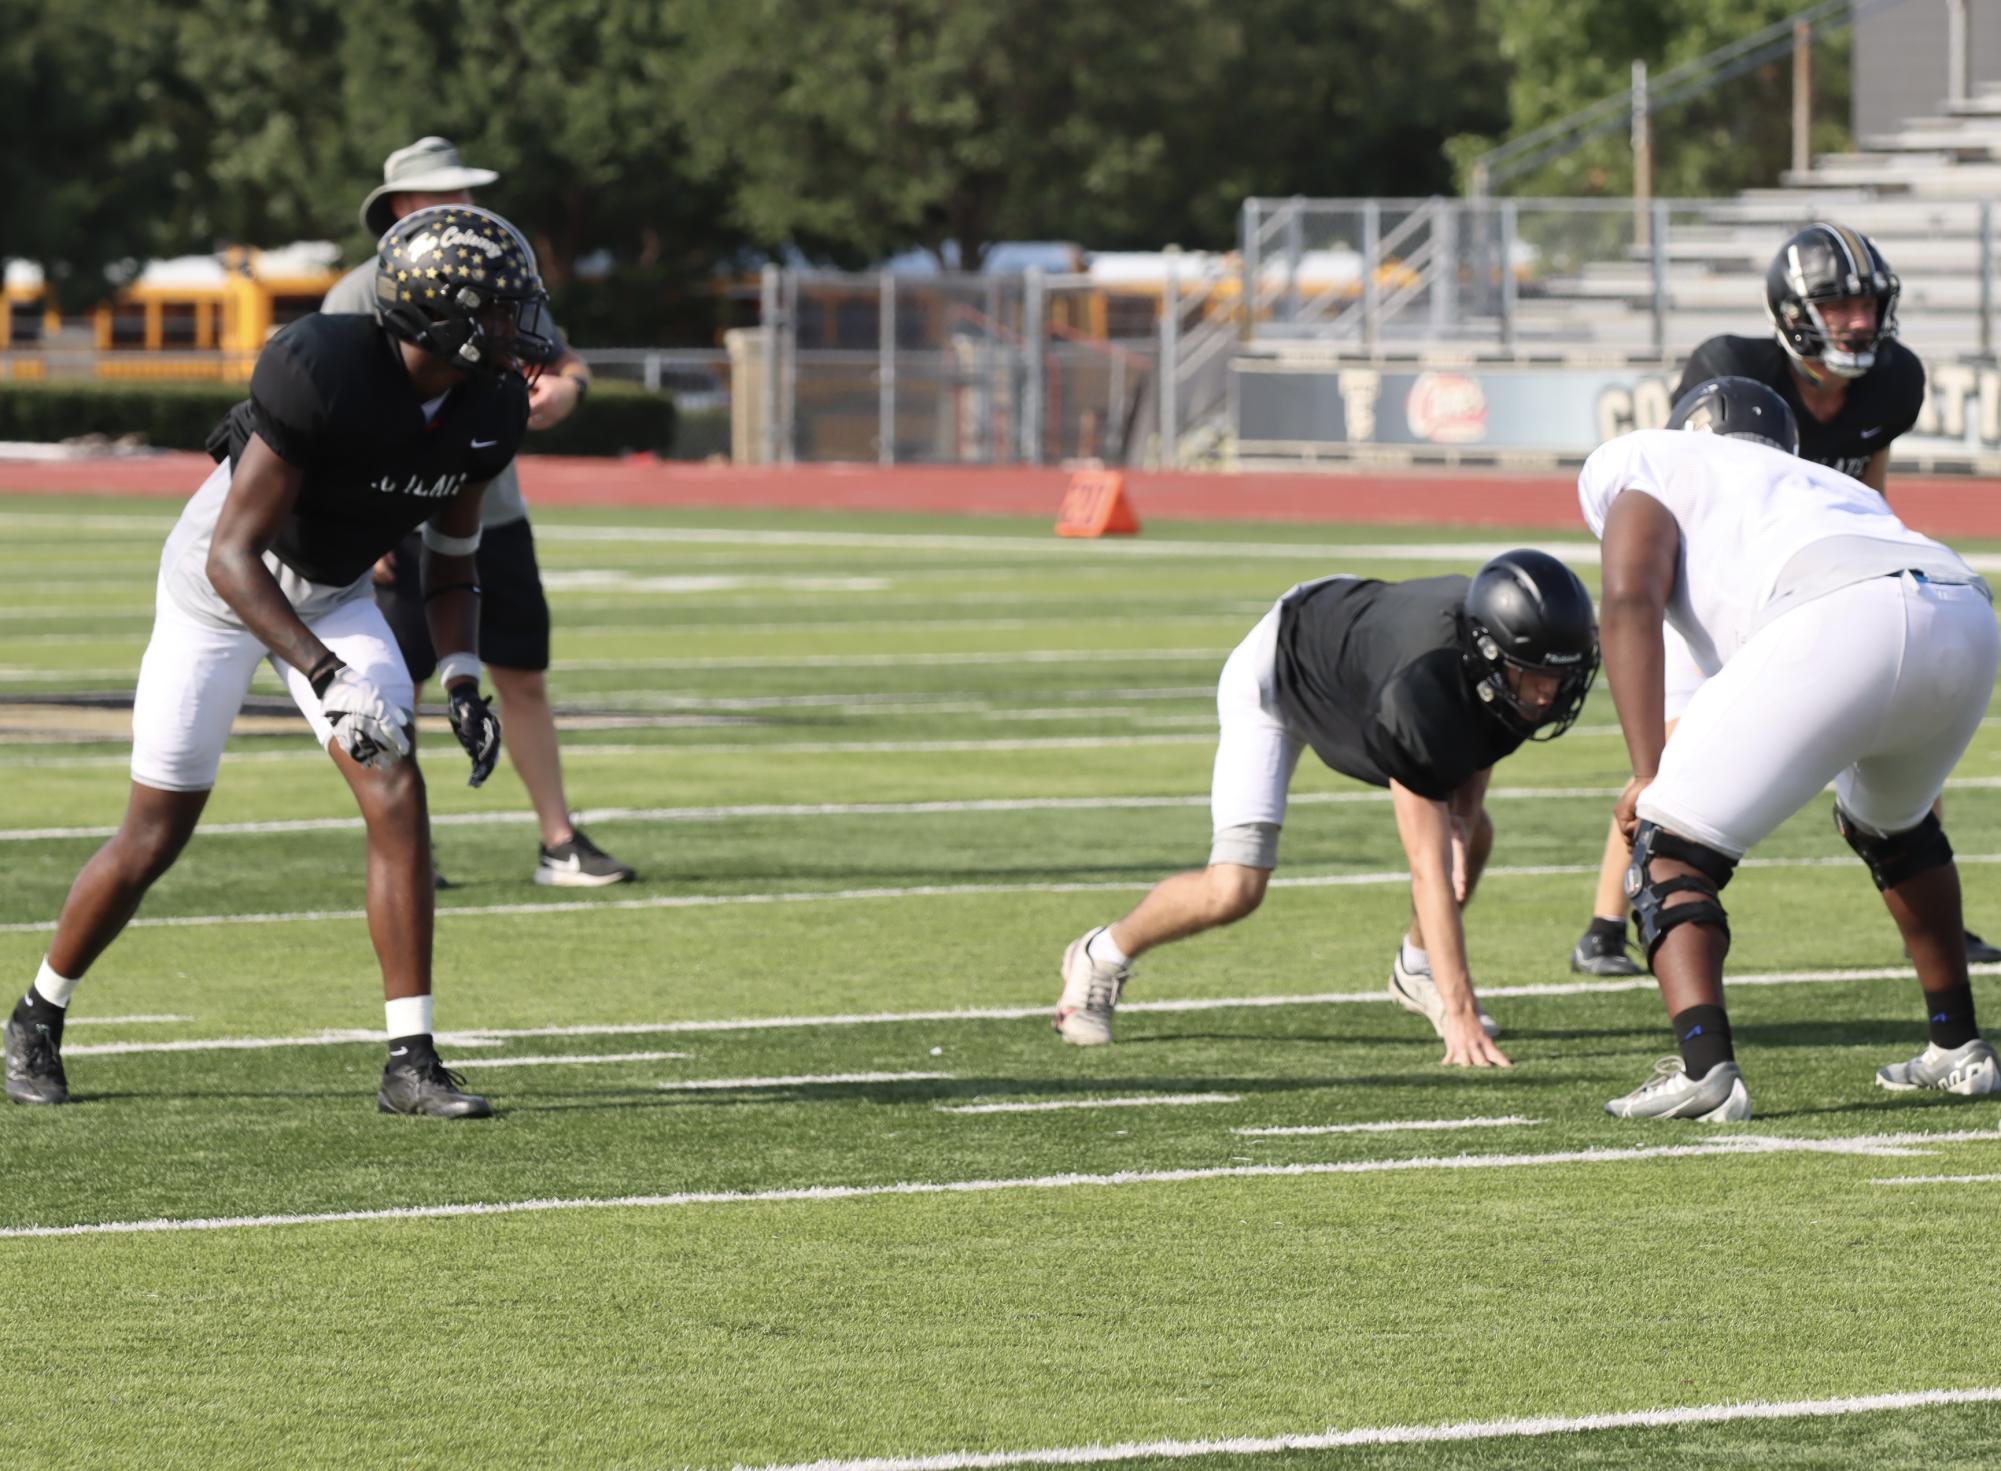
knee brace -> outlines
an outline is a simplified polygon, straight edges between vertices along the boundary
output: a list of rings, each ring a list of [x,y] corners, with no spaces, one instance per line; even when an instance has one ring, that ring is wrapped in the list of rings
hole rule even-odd
[[[1643,821],[1638,824],[1624,886],[1649,963],[1665,936],[1673,929],[1688,922],[1713,925],[1729,938],[1727,915],[1717,896],[1735,872],[1736,860],[1712,848],[1665,831],[1652,822]],[[1698,873],[1655,879],[1650,867],[1657,856],[1691,865]],[[1665,902],[1669,896],[1690,892],[1700,897],[1671,906]]]
[[[1919,824],[1898,834],[1878,835],[1863,828],[1837,802],[1833,811],[1836,831],[1863,860],[1879,892],[1888,890],[1928,871],[1951,864],[1954,852],[1935,814],[1928,812]]]

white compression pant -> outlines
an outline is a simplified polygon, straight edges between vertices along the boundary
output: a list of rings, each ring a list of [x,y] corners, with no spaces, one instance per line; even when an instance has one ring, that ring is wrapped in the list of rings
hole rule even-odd
[[[1879,834],[1902,832],[1921,822],[1987,713],[2001,647],[1993,609],[1977,585],[1932,583],[1907,574],[1872,578],[1836,590],[1779,616],[1759,630],[1694,693],[1664,753],[1658,777],[1640,797],[1638,816],[1738,859],[1833,781],[1838,801],[1862,826]]]
[[[215,785],[224,747],[260,661],[268,656],[323,749],[333,733],[304,674],[271,655],[249,631],[224,629],[192,618],[162,588],[157,596],[154,628],[143,659],[134,700],[132,778],[141,785],[169,791],[206,791]],[[413,685],[395,640],[373,598],[364,595],[306,622],[317,638],[380,690],[391,708],[411,709],[414,697]]]
[[[1277,710],[1273,681],[1280,610],[1275,605],[1229,656],[1218,683],[1217,700],[1220,732],[1213,770],[1211,799],[1213,838],[1210,863],[1233,863],[1268,870],[1275,867],[1279,831],[1284,819],[1290,782],[1307,742],[1287,728]]]

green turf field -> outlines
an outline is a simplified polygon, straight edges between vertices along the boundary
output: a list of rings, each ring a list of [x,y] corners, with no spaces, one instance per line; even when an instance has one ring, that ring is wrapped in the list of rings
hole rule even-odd
[[[1922,1046],[1922,1015],[1892,927],[1820,803],[1775,834],[1731,887],[1733,1020],[1759,1117],[1728,1128],[1612,1122],[1599,1109],[1671,1048],[1652,982],[1575,985],[1566,967],[1625,757],[1602,686],[1576,731],[1497,772],[1495,862],[1468,920],[1476,974],[1515,1069],[1448,1073],[1427,1025],[1382,996],[1407,901],[1387,801],[1306,761],[1274,891],[1258,916],[1143,961],[1110,1049],[1066,1049],[1047,1025],[1064,943],[1206,855],[1214,680],[1225,654],[1289,583],[1343,568],[1396,577],[1470,568],[1516,537],[1400,528],[1152,526],[1137,543],[1060,543],[1041,522],[607,510],[537,515],[554,607],[570,793],[602,844],[643,871],[640,885],[582,897],[531,883],[536,835],[511,772],[473,793],[440,722],[423,737],[442,867],[438,1021],[446,1054],[500,1110],[493,1122],[450,1125],[376,1115],[380,989],[360,913],[362,837],[345,789],[297,719],[260,705],[233,745],[202,834],[76,996],[66,1044],[74,1107],[0,1112],[0,1448],[6,1466],[950,1467],[1064,1460],[1381,1467],[1995,1465],[2001,1429],[1995,1286],[2001,1241],[2001,1103],[1887,1095],[1872,1072]],[[72,876],[122,811],[126,717],[170,504],[0,498],[0,971],[25,987]],[[1975,928],[2001,930],[2001,734],[1989,722],[1946,800]],[[2001,984],[1975,981],[1991,1028],[2001,1028]]]

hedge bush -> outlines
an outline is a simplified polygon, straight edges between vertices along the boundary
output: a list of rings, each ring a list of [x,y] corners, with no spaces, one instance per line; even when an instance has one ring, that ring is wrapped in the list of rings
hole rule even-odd
[[[115,439],[133,435],[155,448],[199,451],[217,420],[245,396],[245,385],[179,382],[55,381],[0,381],[0,441],[54,442],[96,434]],[[638,385],[598,379],[581,410],[555,428],[531,432],[526,445],[530,453],[611,456],[647,450],[666,458],[674,448],[676,418],[674,400]]]

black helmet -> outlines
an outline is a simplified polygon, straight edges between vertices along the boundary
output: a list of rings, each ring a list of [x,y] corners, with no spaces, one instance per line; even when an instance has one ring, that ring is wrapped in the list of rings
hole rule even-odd
[[[1674,405],[1665,427],[1752,440],[1797,456],[1800,440],[1796,418],[1782,397],[1771,386],[1739,375],[1708,379],[1690,390]]]
[[[1879,345],[1897,334],[1895,310],[1901,284],[1873,243],[1856,231],[1831,223],[1816,223],[1790,237],[1767,269],[1766,302],[1777,338],[1791,358],[1814,375],[1824,373],[1847,379],[1859,377],[1873,366]],[[1820,303],[1849,298],[1871,298],[1877,306],[1876,324],[1858,340],[1832,341],[1819,310]]]
[[[1479,700],[1507,729],[1527,739],[1552,739],[1567,729],[1579,715],[1600,663],[1593,601],[1577,576],[1559,559],[1539,550],[1515,549],[1491,560],[1473,577],[1464,601],[1463,658]],[[1517,698],[1521,673],[1556,676],[1561,682],[1547,709],[1540,709]]]
[[[420,209],[393,224],[377,243],[376,314],[390,332],[475,375],[496,378],[509,370],[531,380],[558,352],[533,251],[519,231],[496,213],[467,204]]]

